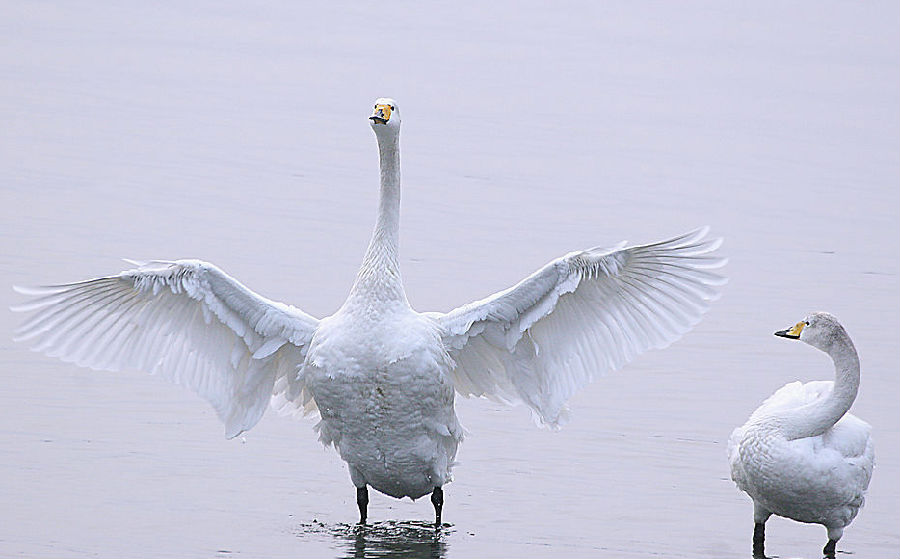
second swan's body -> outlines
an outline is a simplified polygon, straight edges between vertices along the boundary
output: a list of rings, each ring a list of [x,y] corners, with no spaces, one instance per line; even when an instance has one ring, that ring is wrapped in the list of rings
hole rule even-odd
[[[734,430],[730,438],[728,451],[732,477],[738,487],[753,499],[755,524],[753,544],[754,557],[764,557],[765,522],[773,514],[808,523],[823,524],[827,529],[828,541],[823,551],[827,557],[834,557],[836,543],[861,508],[874,466],[874,450],[870,425],[848,412],[857,395],[860,378],[860,364],[854,344],[841,324],[831,314],[820,312],[811,315],[791,328],[776,332],[778,336],[802,341],[825,352],[832,358],[835,368],[835,381],[794,382],[781,387],[755,411],[745,425]]]

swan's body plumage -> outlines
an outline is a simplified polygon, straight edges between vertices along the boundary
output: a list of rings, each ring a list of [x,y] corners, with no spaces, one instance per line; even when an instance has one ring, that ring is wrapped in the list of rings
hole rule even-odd
[[[411,310],[396,309],[390,316],[369,316],[346,307],[321,322],[303,369],[304,378],[314,393],[321,419],[317,427],[322,443],[334,445],[349,465],[351,477],[357,488],[367,484],[390,496],[417,498],[450,481],[450,471],[463,431],[454,412],[454,388],[445,372],[451,368],[451,360],[441,344],[440,331],[435,322]]]
[[[846,411],[855,399],[859,381],[859,367],[855,349],[843,329],[831,315],[816,313],[805,321],[804,331],[833,330],[833,334],[821,337],[829,341],[821,345],[817,339],[799,338],[829,353],[835,361],[837,381],[792,382],[784,386],[763,402],[744,425],[735,429],[729,440],[728,454],[732,478],[738,487],[753,499],[755,522],[762,525],[770,514],[774,514],[802,522],[823,524],[827,529],[830,541],[836,542],[862,506],[874,467],[874,449],[870,425]]]
[[[697,323],[725,280],[714,271],[725,262],[713,254],[721,241],[707,238],[705,228],[655,244],[575,252],[553,261],[513,287],[446,313],[418,313],[408,303],[399,270],[399,113],[393,100],[380,99],[371,118],[380,148],[381,194],[375,229],[355,283],[344,305],[334,315],[319,320],[295,308],[257,295],[209,263],[193,260],[147,263],[117,275],[70,284],[20,291],[36,298],[16,309],[36,312],[20,329],[19,338],[37,340],[36,349],[79,365],[108,370],[136,369],[160,374],[199,393],[214,406],[230,438],[255,426],[269,404],[283,413],[319,414],[317,429],[321,442],[333,445],[348,464],[353,483],[363,492],[368,484],[389,496],[417,498],[430,491],[439,517],[439,488],[447,482],[463,432],[454,412],[455,393],[526,404],[541,422],[555,427],[565,416],[565,402],[576,390],[605,372],[619,368],[644,350],[667,346]],[[369,497],[358,493],[362,520]]]
[[[821,435],[790,440],[783,436],[772,422],[778,410],[796,408],[813,402],[830,394],[833,383],[828,380],[805,383],[795,382],[784,386],[764,402],[747,423],[734,431],[730,440],[730,455],[733,479],[740,489],[748,493],[766,509],[776,514],[802,522],[845,527],[850,524],[862,505],[872,471],[874,453],[870,425],[848,412],[834,426]]]

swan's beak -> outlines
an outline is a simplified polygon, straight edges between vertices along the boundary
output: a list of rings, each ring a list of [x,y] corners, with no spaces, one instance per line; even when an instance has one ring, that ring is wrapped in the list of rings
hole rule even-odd
[[[374,123],[379,124],[386,124],[390,120],[391,114],[391,109],[390,105],[386,104],[376,104],[373,114],[369,117]]]
[[[799,339],[800,335],[802,331],[806,325],[806,322],[802,321],[794,325],[792,328],[775,332],[774,335],[782,337],[792,339]]]

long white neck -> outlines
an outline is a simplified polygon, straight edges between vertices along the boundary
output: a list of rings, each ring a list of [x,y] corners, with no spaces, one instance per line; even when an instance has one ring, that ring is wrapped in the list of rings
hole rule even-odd
[[[823,349],[832,358],[835,369],[835,379],[832,391],[827,397],[784,413],[783,433],[789,440],[817,436],[828,430],[849,410],[857,395],[860,379],[860,364],[857,352],[851,340],[844,330],[837,332],[830,347]]]
[[[364,299],[369,304],[376,302],[386,305],[398,304],[409,307],[402,283],[399,266],[400,171],[399,134],[382,133],[377,135],[380,158],[380,196],[378,214],[374,231],[350,295],[350,300]]]

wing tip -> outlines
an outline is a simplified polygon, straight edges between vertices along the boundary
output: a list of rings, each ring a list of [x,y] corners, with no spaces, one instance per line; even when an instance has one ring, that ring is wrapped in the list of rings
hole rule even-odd
[[[688,233],[693,235],[699,238],[705,238],[708,234],[711,229],[711,225],[705,224],[696,228]]]
[[[702,225],[679,235],[678,235],[664,242],[678,242],[682,244],[691,244],[705,239],[709,241],[714,239],[706,239],[711,229],[710,225]]]
[[[65,285],[54,285],[32,286],[14,285],[12,287],[13,291],[20,294],[28,296],[40,296],[54,293],[68,286]]]

